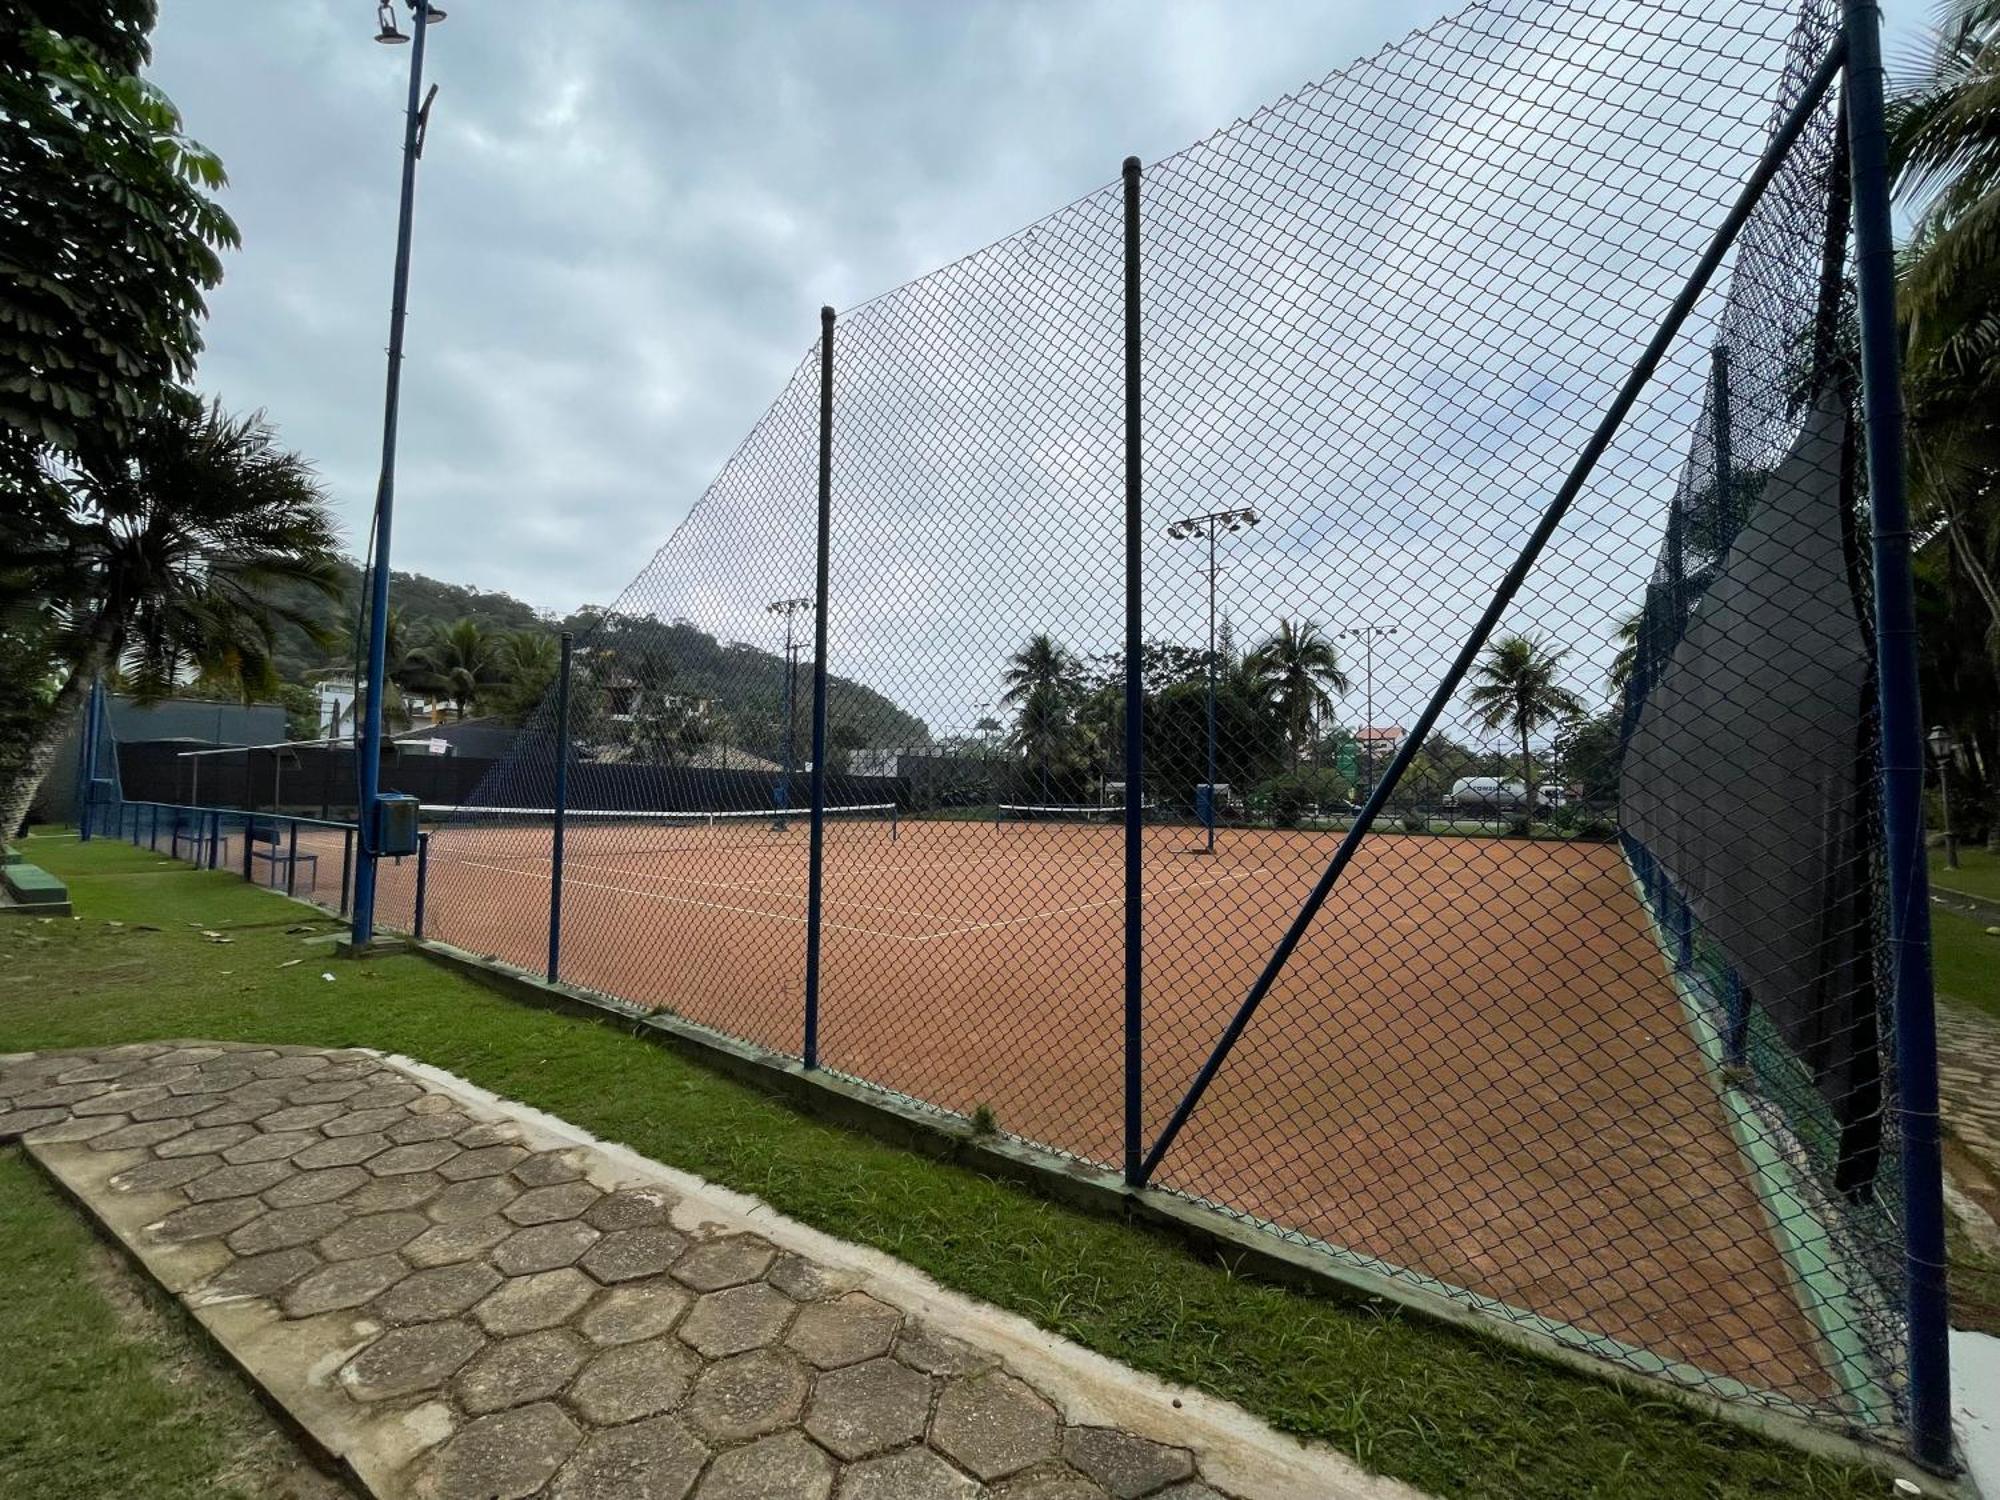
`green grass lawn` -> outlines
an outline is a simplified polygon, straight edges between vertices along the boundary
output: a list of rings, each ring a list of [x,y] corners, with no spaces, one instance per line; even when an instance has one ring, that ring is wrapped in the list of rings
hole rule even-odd
[[[2000,936],[1987,933],[1986,928],[2000,923],[1987,923],[1933,905],[1932,912],[1935,987],[1942,999],[1981,1011],[2000,1020]]]
[[[0,1150],[0,1284],[8,1294],[0,1325],[0,1494],[46,1500],[97,1500],[109,1496],[145,1496],[147,1500],[270,1500],[274,1497],[345,1496],[350,1492],[309,1468],[242,1382],[220,1364],[182,1310],[98,1241],[72,1207],[16,1149]]]
[[[1934,887],[2000,902],[2000,857],[1982,846],[1962,846],[1959,850],[1960,869],[1948,869],[1942,850],[1932,850],[1930,856],[1930,878]]]
[[[229,875],[195,872],[111,841],[32,840],[29,857],[70,879],[78,921],[0,923],[0,1050],[97,1045],[148,1038],[193,1037],[382,1048],[424,1059],[674,1165],[765,1199],[802,1222],[897,1255],[954,1288],[1019,1313],[1110,1357],[1239,1403],[1286,1431],[1331,1442],[1370,1467],[1446,1497],[1862,1497],[1890,1492],[1880,1472],[1803,1455],[1650,1393],[1635,1393],[1388,1309],[1261,1284],[1156,1235],[1064,1208],[1017,1188],[805,1118],[780,1101],[600,1023],[517,1005],[413,955],[354,964],[333,960],[323,939],[333,925]],[[0,1283],[0,1347],[39,1340],[37,1306],[60,1267],[6,1262]],[[60,1401],[76,1401],[75,1378],[46,1383],[26,1357],[0,1382]],[[0,1200],[21,1196],[13,1177],[3,1177]],[[164,1479],[130,1493],[176,1493]]]

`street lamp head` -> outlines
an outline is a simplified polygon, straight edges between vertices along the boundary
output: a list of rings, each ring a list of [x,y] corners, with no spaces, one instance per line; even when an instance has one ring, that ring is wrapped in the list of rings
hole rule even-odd
[[[389,0],[382,0],[378,7],[378,21],[379,29],[375,40],[379,43],[387,45],[397,45],[407,43],[410,38],[398,29],[393,8]]]
[[[1934,757],[1941,761],[1947,758],[1952,748],[1952,735],[1942,724],[1931,727],[1927,737],[1928,744]]]
[[[427,24],[437,24],[447,18],[447,12],[438,6],[428,4],[423,6],[423,18]],[[418,8],[413,3],[412,8],[413,12]]]

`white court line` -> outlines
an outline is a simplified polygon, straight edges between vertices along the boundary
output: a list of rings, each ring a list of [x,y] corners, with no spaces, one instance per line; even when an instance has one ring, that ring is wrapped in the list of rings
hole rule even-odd
[[[572,886],[606,890],[670,904],[675,904],[775,920],[800,925],[805,923],[805,917],[778,913],[586,880],[572,879],[566,875],[565,888]],[[898,941],[920,942],[926,939],[830,921],[822,921],[825,927]],[[461,861],[461,867],[484,869],[517,876],[546,884],[549,877],[542,874],[476,861]]]
[[[1034,912],[1022,916],[972,924],[962,924],[912,936],[823,919],[823,927],[904,942],[927,943],[938,939],[1029,924],[1057,917],[1123,905],[1123,893],[1114,897]],[[565,887],[577,886],[628,894],[665,903],[760,917],[803,925],[804,917],[575,878],[565,875]],[[1237,870],[1177,886],[1158,888],[1156,894],[1177,895],[1269,873],[1269,866]],[[485,869],[546,883],[549,877],[537,872],[469,860],[460,862],[463,867]],[[914,918],[935,918],[935,914],[827,898],[830,904],[839,904]],[[681,880],[685,877],[653,876],[631,871],[637,878]],[[802,895],[775,892],[763,892],[793,900],[808,899]]]

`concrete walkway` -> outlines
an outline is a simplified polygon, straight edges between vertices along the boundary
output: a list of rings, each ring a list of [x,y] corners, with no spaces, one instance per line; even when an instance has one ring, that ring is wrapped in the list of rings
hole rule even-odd
[[[191,1310],[308,1438],[374,1496],[474,1500],[548,1495],[556,1500],[1108,1500],[1330,1500],[1415,1494],[1271,1432],[1225,1404],[1142,1377],[927,1281],[889,1258],[823,1237],[764,1208],[423,1068],[362,1052],[181,1042],[0,1058],[0,1140],[21,1137],[29,1153]]]

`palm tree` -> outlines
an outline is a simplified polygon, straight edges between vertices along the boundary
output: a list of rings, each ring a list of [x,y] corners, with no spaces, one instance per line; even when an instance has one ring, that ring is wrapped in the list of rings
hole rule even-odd
[[[1914,499],[1921,518],[1943,523],[1952,560],[1985,606],[1989,650],[2000,659],[2000,506],[1991,483],[2000,468],[2000,429],[1990,416],[2000,405],[2000,0],[1945,0],[1933,29],[1927,62],[1889,101],[1891,152],[1898,194],[1916,219],[1902,260],[1899,294]]]
[[[1491,731],[1510,727],[1517,736],[1529,817],[1537,807],[1537,783],[1529,741],[1532,733],[1549,722],[1582,713],[1582,703],[1556,681],[1558,669],[1568,652],[1532,637],[1514,634],[1490,643],[1476,670],[1476,680],[1469,693],[1481,725]]]
[[[1614,696],[1622,694],[1632,679],[1638,664],[1640,634],[1644,619],[1644,608],[1633,612],[1618,625],[1615,638],[1619,646],[1607,675],[1608,684]]]
[[[542,702],[560,669],[560,648],[555,637],[539,629],[509,631],[498,640],[494,656],[495,685],[490,697],[494,710],[516,724],[524,722]]]
[[[1019,700],[1019,710],[1011,741],[1027,760],[1039,766],[1043,801],[1048,801],[1050,765],[1067,761],[1076,746],[1076,731],[1070,698],[1059,684],[1043,683],[1025,688]]]
[[[1293,770],[1297,768],[1302,746],[1309,743],[1319,715],[1331,708],[1333,697],[1346,695],[1351,683],[1341,668],[1337,649],[1316,623],[1281,619],[1276,631],[1245,660],[1252,679],[1278,713],[1287,734]]]
[[[1038,691],[1051,691],[1066,699],[1073,693],[1077,682],[1078,669],[1074,657],[1046,633],[1036,633],[1011,657],[1002,679],[1008,684],[999,701],[1012,705],[1023,704]]]
[[[328,598],[337,597],[336,531],[311,465],[282,447],[261,414],[235,419],[211,407],[173,405],[143,418],[126,443],[51,475],[69,508],[0,571],[0,615],[48,646],[49,676],[61,679],[33,729],[0,771],[0,830],[17,829],[94,677],[117,668],[141,701],[165,696],[186,674],[201,673],[237,684],[246,695],[276,693],[274,650],[279,625],[294,625],[323,647],[332,634],[305,610],[280,602],[291,584]]]
[[[448,699],[454,705],[456,719],[464,719],[467,707],[500,681],[501,663],[499,641],[476,621],[466,616],[435,632],[430,639],[409,653],[416,686]]]

